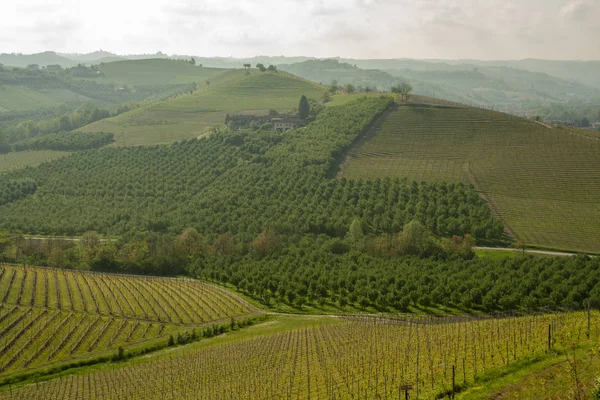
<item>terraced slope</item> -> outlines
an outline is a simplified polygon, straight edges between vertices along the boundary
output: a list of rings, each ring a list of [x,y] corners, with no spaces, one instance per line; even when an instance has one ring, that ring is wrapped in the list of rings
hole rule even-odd
[[[99,131],[115,133],[116,145],[135,145],[164,143],[197,137],[207,132],[210,127],[223,125],[226,114],[243,113],[264,115],[272,108],[282,112],[289,111],[297,107],[301,96],[305,95],[309,98],[320,99],[324,89],[320,86],[283,72],[275,73],[262,73],[251,70],[249,75],[240,70],[232,70],[208,80],[210,84],[204,81],[198,83],[199,88],[196,92],[171,99],[143,108],[138,109],[82,127],[79,131],[92,132]]]
[[[255,311],[252,306],[239,298],[223,290],[194,280],[118,275],[18,266],[2,265],[0,271],[0,375],[13,373],[54,363],[101,354],[121,346],[125,347],[159,338],[186,328],[202,325]]]
[[[600,137],[597,133],[563,129],[550,129],[541,125],[509,115],[479,109],[423,106],[415,105],[400,105],[359,144],[351,151],[341,173],[345,178],[403,177],[420,181],[473,182],[516,236],[533,245],[600,253]]]

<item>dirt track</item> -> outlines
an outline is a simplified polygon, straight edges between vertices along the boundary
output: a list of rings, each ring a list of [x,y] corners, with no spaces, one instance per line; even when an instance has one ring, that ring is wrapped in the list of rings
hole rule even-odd
[[[525,250],[525,252],[533,254],[537,254],[553,256],[558,256],[562,257],[571,256],[575,256],[579,253],[558,252],[554,251],[536,250]],[[475,249],[483,250],[502,251],[512,251],[521,252],[524,250],[513,248],[509,248],[487,247],[482,247],[476,246]],[[591,255],[590,255],[592,257],[596,257]]]

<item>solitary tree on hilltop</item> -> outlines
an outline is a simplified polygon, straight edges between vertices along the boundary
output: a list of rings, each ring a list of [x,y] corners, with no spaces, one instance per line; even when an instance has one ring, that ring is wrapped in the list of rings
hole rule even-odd
[[[393,86],[392,89],[391,87],[392,93],[396,93],[401,95],[402,101],[406,101],[408,100],[413,89],[411,85],[407,83],[402,83],[402,84],[398,86]]]
[[[276,67],[273,65],[268,65],[270,66],[266,69],[270,72],[277,72],[277,67]]]
[[[300,119],[304,120],[304,119],[308,118],[310,111],[310,106],[306,96],[303,95],[300,100],[298,109],[299,113],[298,114]]]
[[[250,74],[249,73],[249,69],[251,68],[251,64],[245,63],[247,64],[243,64],[243,65],[246,70],[246,75]]]

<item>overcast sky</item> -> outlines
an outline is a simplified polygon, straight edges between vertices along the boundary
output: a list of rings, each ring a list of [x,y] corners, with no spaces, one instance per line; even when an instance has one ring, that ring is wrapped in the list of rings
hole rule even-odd
[[[257,55],[302,55],[319,57],[378,58],[517,59],[530,57],[553,59],[600,59],[600,0],[227,0],[0,0],[0,53],[20,52],[29,53],[48,50],[83,53],[101,49],[121,54],[164,52],[170,54],[247,57]]]

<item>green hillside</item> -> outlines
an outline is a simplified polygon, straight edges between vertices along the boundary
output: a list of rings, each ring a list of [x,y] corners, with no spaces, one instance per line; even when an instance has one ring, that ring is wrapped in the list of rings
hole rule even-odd
[[[186,94],[85,126],[79,131],[92,132],[100,131],[114,133],[117,145],[156,144],[197,137],[207,132],[210,127],[223,125],[226,114],[243,113],[265,114],[272,108],[282,112],[290,111],[297,107],[300,96],[305,95],[309,98],[320,99],[324,89],[320,86],[284,72],[274,73],[261,73],[256,70],[250,70],[248,76],[244,70],[230,70],[209,80],[209,84],[205,81],[200,82],[196,91],[192,94]]]
[[[184,61],[180,61],[156,58],[157,59],[137,60],[128,60],[103,63],[99,66],[99,70],[104,74],[104,78],[96,78],[97,82],[108,81],[132,86],[145,85],[154,85],[181,84],[195,82],[202,84],[208,79],[212,79],[226,71],[225,69],[205,68],[196,66]]]
[[[476,186],[517,237],[533,245],[583,251],[600,252],[600,173],[600,134],[575,130],[553,129],[522,119],[504,114],[480,109],[424,106],[414,105],[400,105],[357,146],[349,154],[342,173],[345,178],[404,177],[421,181],[471,182]]]

